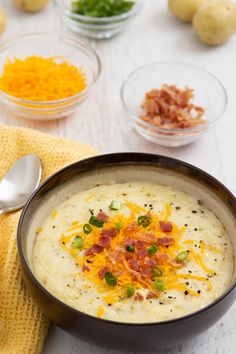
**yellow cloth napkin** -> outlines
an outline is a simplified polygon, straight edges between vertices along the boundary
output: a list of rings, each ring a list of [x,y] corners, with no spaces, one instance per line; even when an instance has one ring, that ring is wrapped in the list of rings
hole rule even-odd
[[[27,291],[23,284],[16,246],[16,232],[20,211],[10,214],[0,216],[0,354],[36,354],[41,352],[42,348],[49,324]],[[0,180],[13,163],[25,154],[33,153],[38,155],[41,160],[43,168],[43,179],[50,175],[62,167],[72,162],[92,156],[98,153],[94,148],[74,141],[69,141],[62,138],[57,138],[28,129],[22,128],[11,128],[0,125]]]

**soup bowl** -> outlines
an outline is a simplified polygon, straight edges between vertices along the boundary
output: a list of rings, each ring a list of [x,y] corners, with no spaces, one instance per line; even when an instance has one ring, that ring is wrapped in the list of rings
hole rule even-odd
[[[230,237],[234,255],[236,254],[236,200],[229,190],[213,177],[201,170],[184,162],[163,156],[141,153],[118,153],[98,156],[74,163],[62,169],[47,179],[33,194],[24,208],[18,225],[18,250],[25,282],[35,300],[49,320],[70,333],[88,342],[108,348],[136,351],[144,351],[164,348],[176,345],[197,335],[206,330],[221,318],[234,302],[236,294],[236,288],[235,271],[230,285],[225,289],[224,293],[213,302],[199,310],[179,318],[165,321],[148,323],[141,323],[118,322],[95,317],[73,308],[64,303],[46,289],[39,281],[35,275],[32,259],[32,252],[35,240],[36,231],[47,217],[60,204],[72,196],[77,192],[85,190],[97,184],[106,184],[112,181],[119,183],[134,181],[141,181],[152,182],[173,187],[195,196],[219,218]]]

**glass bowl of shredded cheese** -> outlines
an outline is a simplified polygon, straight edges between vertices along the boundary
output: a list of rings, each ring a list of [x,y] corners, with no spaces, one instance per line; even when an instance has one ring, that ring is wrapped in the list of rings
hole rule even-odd
[[[124,109],[134,128],[141,136],[148,140],[163,146],[174,147],[186,145],[193,142],[216,125],[223,116],[227,105],[227,94],[225,89],[221,82],[213,75],[205,69],[191,64],[176,62],[156,62],[142,67],[131,73],[123,85],[121,91],[121,97]]]
[[[22,34],[14,37],[4,42],[0,46],[0,104],[17,115],[27,119],[38,120],[47,120],[63,118],[73,113],[78,107],[88,96],[92,90],[100,74],[101,68],[100,60],[94,50],[85,42],[78,38],[62,33],[55,33],[37,32],[39,33]]]

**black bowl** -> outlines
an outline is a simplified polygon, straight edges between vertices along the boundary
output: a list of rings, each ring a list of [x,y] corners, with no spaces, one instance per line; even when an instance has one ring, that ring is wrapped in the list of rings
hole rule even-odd
[[[32,268],[32,251],[36,229],[52,211],[56,206],[78,191],[88,187],[95,183],[104,183],[111,179],[121,183],[133,180],[155,181],[161,184],[167,184],[196,196],[215,213],[224,225],[231,238],[232,245],[236,255],[236,199],[221,183],[211,176],[199,169],[181,161],[166,157],[141,153],[117,153],[90,158],[73,164],[66,167],[47,179],[36,191],[31,197],[24,209],[21,216],[18,229],[18,249],[25,281],[33,296],[46,316],[54,323],[71,333],[91,343],[110,348],[135,351],[140,350],[153,350],[176,345],[206,330],[222,317],[234,302],[236,294],[236,287],[235,274],[231,285],[216,301],[202,309],[189,315],[173,320],[147,324],[121,323],[97,318],[74,309],[59,300],[45,289],[34,276]]]

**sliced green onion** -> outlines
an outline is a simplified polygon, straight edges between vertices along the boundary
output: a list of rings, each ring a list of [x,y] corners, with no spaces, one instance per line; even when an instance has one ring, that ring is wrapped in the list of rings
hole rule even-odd
[[[89,224],[85,224],[83,227],[83,230],[85,234],[88,234],[92,232],[92,228]]]
[[[72,247],[75,248],[81,249],[83,246],[84,242],[83,238],[79,237],[81,236],[76,236],[73,242],[72,243]]]
[[[165,287],[164,282],[163,280],[157,279],[154,281],[155,288],[160,291],[163,291]]]
[[[141,216],[138,218],[138,225],[143,226],[145,228],[147,228],[151,223],[150,219],[145,215]]]
[[[163,274],[162,268],[161,270],[159,267],[154,267],[152,270],[152,276],[155,277],[161,277]]]
[[[117,284],[117,280],[115,276],[110,272],[106,272],[104,275],[106,283],[110,286],[116,286]]]
[[[103,221],[98,219],[97,217],[93,216],[91,216],[89,220],[89,224],[90,224],[99,228],[103,227],[104,223]]]
[[[120,210],[122,205],[120,201],[112,201],[109,207],[110,210]]]
[[[115,225],[117,231],[120,231],[122,229],[123,225],[121,222],[117,222]]]
[[[188,256],[188,253],[186,251],[182,251],[178,253],[176,257],[176,260],[181,262],[186,260]]]
[[[151,246],[148,250],[148,254],[150,255],[155,254],[158,250],[158,248],[155,244]]]
[[[133,296],[135,292],[134,288],[132,284],[128,284],[127,289],[127,297],[132,297]]]
[[[128,245],[126,248],[128,252],[134,252],[135,250],[135,246],[133,245]]]

